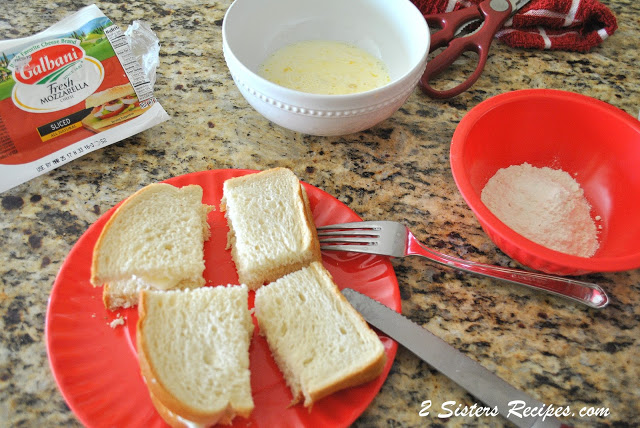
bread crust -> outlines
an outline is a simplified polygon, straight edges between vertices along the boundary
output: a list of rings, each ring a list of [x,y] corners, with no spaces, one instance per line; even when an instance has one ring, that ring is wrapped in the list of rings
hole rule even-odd
[[[170,410],[162,403],[150,391],[150,396],[152,403],[164,421],[173,428],[183,428],[206,427],[217,424],[226,425],[230,425],[235,415],[233,412],[221,417],[218,421],[212,424],[199,423],[177,415]]]
[[[140,370],[147,386],[154,406],[166,422],[175,427],[183,427],[187,425],[179,421],[178,416],[194,424],[205,426],[210,426],[219,423],[229,423],[237,415],[247,418],[253,409],[232,408],[230,404],[219,411],[210,413],[202,412],[178,400],[166,387],[159,378],[157,372],[150,360],[147,344],[142,333],[147,315],[147,295],[146,291],[140,291],[138,307],[139,318],[137,324],[137,331],[136,340]]]
[[[323,398],[337,391],[366,383],[375,379],[381,374],[386,363],[386,353],[383,352],[379,358],[373,361],[359,370],[353,373],[348,377],[339,382],[322,389],[309,393],[309,399],[304,402],[304,407],[309,407],[314,403]]]
[[[311,231],[312,235],[311,251],[312,255],[310,262],[307,265],[315,261],[320,261],[322,260],[320,244],[312,212],[308,195],[302,184],[300,184],[300,190],[302,198],[304,203],[305,209],[305,220],[306,220],[308,229]]]

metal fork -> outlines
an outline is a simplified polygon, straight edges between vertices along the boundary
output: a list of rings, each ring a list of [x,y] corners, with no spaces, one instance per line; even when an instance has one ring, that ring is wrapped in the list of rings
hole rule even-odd
[[[446,266],[453,267],[461,270],[526,286],[562,296],[595,308],[604,308],[610,300],[604,290],[596,284],[584,282],[557,276],[473,262],[444,254],[425,247],[412,233],[407,227],[399,223],[391,221],[364,221],[359,222],[328,225],[317,228],[322,250],[332,250],[374,254],[395,257],[403,257],[411,255],[419,255]]]

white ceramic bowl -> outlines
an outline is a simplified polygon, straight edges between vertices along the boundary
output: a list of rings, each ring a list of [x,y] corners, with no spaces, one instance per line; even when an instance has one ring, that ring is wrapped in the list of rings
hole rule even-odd
[[[388,118],[402,105],[413,91],[425,68],[430,42],[429,30],[424,18],[415,6],[407,0],[235,0],[226,13],[222,27],[224,56],[233,79],[245,99],[262,115],[280,126],[303,133],[322,136],[343,135],[367,129]],[[345,42],[363,49],[381,60],[387,65],[391,80],[387,85],[369,91],[344,95],[327,95],[306,93],[282,87],[259,76],[257,71],[262,63],[275,51],[287,45],[306,40],[328,40]]]

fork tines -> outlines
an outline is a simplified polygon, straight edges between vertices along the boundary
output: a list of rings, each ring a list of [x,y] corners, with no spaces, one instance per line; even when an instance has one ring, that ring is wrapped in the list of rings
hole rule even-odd
[[[378,222],[370,221],[362,221],[358,222],[354,222],[335,224],[316,227],[318,231],[324,231],[343,230],[341,231],[350,230],[377,231],[381,230],[381,226],[376,223]]]
[[[356,245],[377,245],[376,240],[380,238],[380,228],[367,222],[357,222],[355,223],[346,223],[323,226],[317,228],[319,240],[322,247],[332,246],[337,246],[341,244]]]

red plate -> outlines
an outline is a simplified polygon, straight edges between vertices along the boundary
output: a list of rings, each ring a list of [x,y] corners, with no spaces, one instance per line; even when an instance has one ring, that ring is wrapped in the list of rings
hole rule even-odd
[[[102,289],[92,287],[89,281],[92,249],[105,223],[113,213],[112,208],[93,224],[81,237],[72,249],[62,266],[52,289],[47,311],[45,333],[49,362],[56,381],[68,405],[82,423],[87,426],[166,427],[153,407],[139,371],[135,343],[137,308],[109,312],[102,304]],[[251,385],[255,408],[249,419],[235,418],[233,426],[270,427],[348,426],[366,409],[386,379],[397,350],[397,344],[387,336],[380,335],[388,358],[382,375],[367,384],[335,393],[315,403],[310,412],[301,405],[289,406],[292,396],[270,353],[266,342],[255,329],[250,350]],[[227,223],[219,208],[223,183],[226,179],[254,172],[247,170],[216,170],[193,173],[165,181],[178,187],[198,183],[204,190],[203,202],[217,207],[209,216],[212,235],[204,248],[206,267],[204,275],[208,285],[238,284],[238,277],[229,252],[226,248]],[[397,280],[392,265],[385,257],[348,253],[324,252],[323,262],[340,288],[351,287],[398,311],[402,310]],[[303,183],[308,194],[315,222],[320,225],[361,220],[352,210],[324,191]],[[113,328],[108,324],[119,314],[126,319],[124,325]],[[253,307],[253,292],[250,293],[250,306]]]

